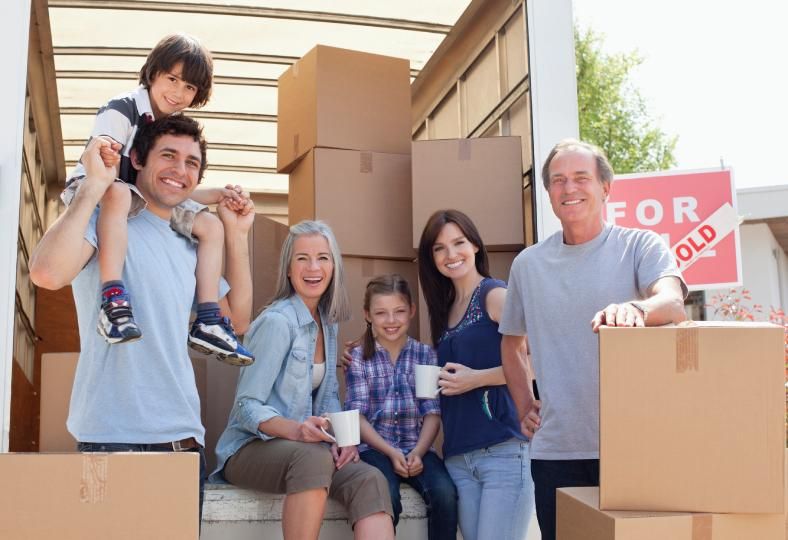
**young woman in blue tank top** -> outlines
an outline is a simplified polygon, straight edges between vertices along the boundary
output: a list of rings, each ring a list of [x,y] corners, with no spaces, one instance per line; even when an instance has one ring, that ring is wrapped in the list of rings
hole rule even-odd
[[[507,388],[502,369],[498,325],[506,294],[506,284],[489,276],[487,253],[477,229],[468,216],[456,210],[442,210],[430,216],[421,237],[418,255],[419,275],[429,313],[431,334],[442,370],[440,380],[441,392],[440,403],[444,433],[443,455],[447,469],[457,488],[459,499],[459,523],[464,540],[508,539],[520,540],[525,537],[534,505],[528,442],[521,432],[516,408]]]

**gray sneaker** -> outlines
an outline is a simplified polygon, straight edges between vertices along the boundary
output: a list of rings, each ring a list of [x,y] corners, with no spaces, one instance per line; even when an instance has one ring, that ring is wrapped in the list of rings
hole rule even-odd
[[[103,301],[99,313],[99,318],[97,326],[97,331],[110,344],[128,343],[138,340],[142,337],[142,333],[134,319],[128,294],[124,293],[113,295]]]
[[[228,318],[224,317],[219,324],[207,324],[196,319],[193,323],[187,340],[190,347],[201,352],[215,356],[220,361],[236,366],[246,366],[252,364],[255,359],[254,355],[243,347],[236,336],[231,323]]]

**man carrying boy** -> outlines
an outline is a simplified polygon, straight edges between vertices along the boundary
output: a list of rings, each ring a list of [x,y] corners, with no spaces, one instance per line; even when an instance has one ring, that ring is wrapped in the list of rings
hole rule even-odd
[[[181,115],[172,115],[143,126],[135,138],[130,160],[137,171],[137,187],[147,201],[147,208],[128,223],[128,250],[123,276],[137,291],[137,316],[150,329],[142,339],[121,347],[111,346],[96,333],[95,293],[99,283],[96,228],[97,204],[116,176],[115,166],[106,166],[100,154],[113,144],[108,138],[96,137],[90,142],[81,159],[86,171],[85,183],[69,206],[43,237],[31,257],[31,277],[37,285],[53,290],[71,283],[77,309],[81,351],[74,382],[67,425],[82,451],[190,451],[203,453],[204,431],[200,418],[200,403],[186,343],[195,291],[196,246],[170,228],[170,213],[197,187],[206,166],[206,144],[197,121]],[[226,279],[233,288],[221,302],[224,312],[242,333],[249,324],[251,287],[247,236],[255,215],[250,200],[245,207],[237,212],[230,209],[229,203],[220,204],[218,212],[224,226],[226,243]]]
[[[201,107],[207,103],[211,93],[213,65],[210,53],[196,38],[183,34],[172,34],[161,39],[148,55],[139,73],[139,87],[114,97],[98,110],[90,137],[106,136],[116,145],[102,148],[101,153],[107,166],[113,160],[118,162],[117,181],[109,185],[102,195],[96,225],[98,242],[97,251],[100,285],[97,289],[100,306],[97,329],[108,342],[114,344],[129,343],[141,338],[144,332],[133,314],[132,298],[137,299],[137,292],[123,278],[127,241],[127,221],[138,214],[147,203],[135,186],[136,171],[131,163],[130,154],[137,131],[150,122],[179,112],[188,107]],[[230,197],[238,209],[245,203],[239,185],[222,188],[201,188],[193,191],[190,196],[171,211],[171,228],[198,245],[196,273],[197,284],[195,320],[188,337],[189,346],[233,365],[247,365],[255,359],[240,343],[231,324],[222,314],[218,304],[224,235],[221,220],[208,211],[208,205],[214,205]],[[85,170],[82,163],[78,163],[71,175],[61,196],[64,203],[69,206],[84,182]]]
[[[597,330],[601,325],[618,326],[660,325],[685,320],[683,300],[688,291],[667,245],[655,232],[613,226],[604,222],[603,211],[613,178],[612,168],[599,147],[572,139],[558,143],[547,157],[542,172],[543,183],[563,230],[524,250],[512,264],[506,301],[499,328],[502,335],[502,363],[510,391],[518,406],[524,433],[531,438],[531,471],[534,482],[537,515],[543,540],[555,539],[555,492],[556,488],[599,485],[599,378]],[[541,400],[535,402],[518,350],[523,347],[526,332]]]

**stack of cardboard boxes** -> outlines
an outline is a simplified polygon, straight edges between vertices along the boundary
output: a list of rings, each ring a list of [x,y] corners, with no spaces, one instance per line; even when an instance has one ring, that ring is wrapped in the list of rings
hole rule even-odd
[[[677,326],[648,328],[601,328],[600,333],[600,488],[560,489],[557,495],[557,536],[559,540],[779,540],[784,539],[785,408],[783,328],[775,325],[746,323],[691,323]]]
[[[304,219],[322,219],[332,227],[343,255],[347,283],[354,319],[340,327],[340,342],[357,337],[365,330],[362,309],[365,286],[372,276],[393,272],[402,274],[416,291],[417,269],[414,260],[423,226],[436,209],[457,208],[468,214],[479,229],[490,254],[492,276],[506,280],[511,262],[525,244],[522,168],[522,149],[519,137],[422,141],[411,144],[410,74],[406,60],[317,45],[279,78],[277,168],[289,174],[289,221],[292,225]],[[414,321],[410,333],[429,343],[428,318],[422,296],[420,310],[421,327]]]
[[[492,277],[508,281],[511,263],[524,246],[525,236],[521,141],[519,137],[493,137],[489,138],[420,141],[413,143],[413,248],[417,249],[424,226],[435,211],[443,209],[457,209],[468,215],[476,226],[487,249]],[[426,304],[420,290],[421,340],[427,343],[431,342]]]
[[[371,277],[384,273],[400,273],[415,287],[416,269],[411,241],[412,206],[411,197],[411,154],[410,71],[407,60],[317,45],[279,78],[277,169],[289,173],[289,223],[293,225],[305,219],[320,219],[331,225],[342,253],[346,283],[353,312],[352,320],[340,326],[340,343],[361,336],[365,327],[362,309],[365,287]],[[417,335],[418,324],[414,322],[411,335]]]

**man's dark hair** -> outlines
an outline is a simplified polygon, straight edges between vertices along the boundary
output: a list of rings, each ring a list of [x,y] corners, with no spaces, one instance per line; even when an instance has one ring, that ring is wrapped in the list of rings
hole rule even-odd
[[[206,104],[210,98],[212,86],[213,66],[211,54],[196,38],[185,34],[173,34],[164,37],[150,52],[139,74],[139,83],[149,90],[153,81],[158,74],[170,72],[178,62],[183,62],[182,79],[198,88],[190,107],[197,108]]]
[[[201,161],[198,181],[202,181],[203,173],[207,166],[207,144],[202,133],[202,128],[197,121],[183,114],[178,113],[155,120],[141,127],[135,136],[132,148],[136,153],[136,157],[139,164],[144,166],[150,151],[154,146],[157,140],[163,135],[187,136],[199,144]]]

